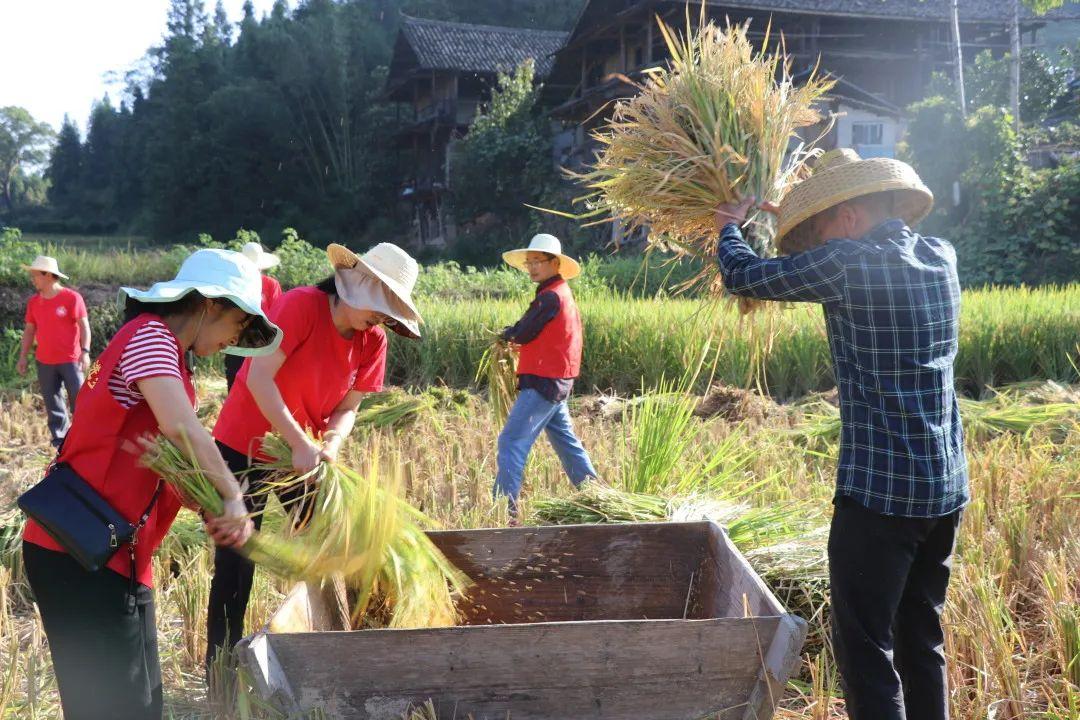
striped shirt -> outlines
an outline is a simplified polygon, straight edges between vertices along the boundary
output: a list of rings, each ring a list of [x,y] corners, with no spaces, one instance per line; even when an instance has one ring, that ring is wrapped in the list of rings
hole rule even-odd
[[[180,358],[176,338],[161,321],[153,320],[148,322],[133,335],[121,355],[108,381],[108,386],[111,394],[124,409],[129,409],[143,400],[143,396],[139,391],[136,383],[141,380],[153,377],[169,376],[181,381]]]
[[[724,226],[717,254],[725,286],[733,294],[763,299],[822,303],[841,406],[842,424],[836,495],[849,497],[880,514],[924,518],[948,515],[965,505],[969,497],[963,433],[954,385],[954,360],[957,352],[960,300],[955,251],[947,241],[915,234],[898,218],[883,223],[858,240],[836,239],[809,251],[772,259],[761,259],[744,241],[736,224]]]

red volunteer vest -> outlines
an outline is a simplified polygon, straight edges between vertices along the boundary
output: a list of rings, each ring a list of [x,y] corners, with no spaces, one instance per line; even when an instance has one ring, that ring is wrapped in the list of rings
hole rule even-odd
[[[157,486],[158,476],[138,463],[142,451],[135,439],[144,435],[156,436],[159,432],[158,423],[145,399],[126,411],[114,398],[108,387],[108,380],[133,334],[150,320],[161,320],[155,315],[143,314],[122,326],[90,369],[79,395],[77,406],[58,461],[67,463],[115,509],[134,524],[150,502]],[[179,498],[169,485],[165,485],[144,527],[139,531],[136,549],[136,580],[143,585],[152,586],[152,556],[171,526],[181,506]],[[56,551],[65,552],[39,525],[29,519],[23,535],[25,541]],[[107,567],[125,577],[130,576],[130,559],[127,549],[121,548],[108,562]],[[178,343],[176,347],[187,393],[194,407],[195,392]]]
[[[570,288],[566,281],[560,278],[543,291],[556,293],[560,300],[560,312],[548,322],[534,340],[521,346],[517,373],[557,379],[576,378],[579,374],[583,341],[581,318]]]

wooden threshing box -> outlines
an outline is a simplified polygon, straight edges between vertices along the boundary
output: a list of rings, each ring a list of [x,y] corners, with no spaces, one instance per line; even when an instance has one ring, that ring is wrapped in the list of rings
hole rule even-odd
[[[293,590],[266,630],[247,638],[240,644],[241,661],[253,671],[258,691],[285,711],[302,712],[321,707],[330,718],[398,720],[410,705],[432,700],[440,718],[487,720],[633,719],[637,720],[770,719],[798,658],[806,632],[805,621],[786,612],[715,522],[572,526],[431,532],[434,543],[476,583],[462,607],[464,625],[439,629],[342,631],[322,593],[301,583]]]

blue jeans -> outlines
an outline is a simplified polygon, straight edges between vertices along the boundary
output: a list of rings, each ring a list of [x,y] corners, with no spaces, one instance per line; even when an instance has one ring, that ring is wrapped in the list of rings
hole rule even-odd
[[[496,496],[504,495],[508,498],[511,510],[515,511],[525,466],[530,452],[541,430],[546,430],[548,438],[556,452],[568,477],[576,487],[585,480],[596,476],[596,472],[585,449],[573,430],[566,401],[550,402],[535,390],[526,389],[521,391],[510,412],[506,424],[499,437],[497,458],[498,470],[494,491]]]

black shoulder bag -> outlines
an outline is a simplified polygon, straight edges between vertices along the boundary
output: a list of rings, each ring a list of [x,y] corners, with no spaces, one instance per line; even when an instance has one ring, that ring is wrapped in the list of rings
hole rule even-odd
[[[135,609],[136,571],[135,551],[138,533],[145,525],[163,489],[163,481],[159,479],[154,495],[136,524],[132,524],[106,501],[66,463],[54,463],[41,481],[18,498],[18,507],[37,523],[87,571],[95,572],[103,568],[123,544],[127,546],[130,559],[130,580],[127,607],[129,612]]]

